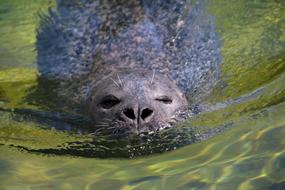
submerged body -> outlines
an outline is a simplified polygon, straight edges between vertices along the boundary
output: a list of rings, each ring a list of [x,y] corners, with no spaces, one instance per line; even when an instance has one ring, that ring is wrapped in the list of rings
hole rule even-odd
[[[48,16],[43,17],[37,36],[38,66],[42,78],[58,81],[57,87],[52,91],[59,96],[66,98],[66,104],[77,105],[80,109],[80,113],[88,115],[94,122],[94,127],[100,127],[109,128],[114,131],[120,130],[129,131],[137,133],[152,132],[171,127],[178,121],[185,119],[185,114],[183,114],[189,105],[200,102],[208,96],[218,81],[220,57],[219,50],[219,43],[213,19],[205,9],[206,1],[198,1],[194,3],[180,0],[166,1],[133,0],[129,1],[93,1],[89,0],[73,1],[66,1],[58,0],[57,10],[51,10]]]

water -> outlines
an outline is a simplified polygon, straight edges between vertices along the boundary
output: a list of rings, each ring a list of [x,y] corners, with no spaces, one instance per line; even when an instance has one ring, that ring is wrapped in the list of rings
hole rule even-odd
[[[31,149],[46,149],[59,146],[63,147],[68,142],[88,140],[89,137],[48,128],[45,123],[41,124],[35,121],[21,118],[10,112],[0,111],[0,150],[0,189],[132,189],[196,189],[227,190],[231,189],[246,190],[278,190],[285,189],[285,80],[285,4],[282,0],[268,1],[257,0],[253,1],[242,0],[238,1],[214,0],[208,3],[208,9],[216,18],[217,29],[223,43],[222,52],[223,59],[222,70],[222,77],[225,82],[224,86],[216,90],[214,94],[208,101],[212,109],[208,112],[193,118],[188,122],[195,127],[214,127],[224,125],[233,126],[229,130],[208,140],[183,147],[174,151],[133,159],[102,159],[32,153],[18,147],[27,147]],[[35,39],[35,31],[38,21],[37,13],[46,11],[48,7],[54,6],[54,1],[33,1],[1,0],[0,6],[0,108],[28,108],[39,109],[34,104],[27,100],[27,95],[37,86],[36,52],[34,47]]]

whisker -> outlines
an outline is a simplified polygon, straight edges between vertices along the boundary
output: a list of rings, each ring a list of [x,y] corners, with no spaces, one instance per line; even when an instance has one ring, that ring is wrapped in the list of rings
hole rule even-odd
[[[152,84],[154,79],[155,74],[155,70],[153,70],[153,73],[150,84]]]
[[[109,78],[114,82],[116,86],[120,88],[119,84],[111,77]]]
[[[117,127],[108,127],[107,129],[109,130],[110,129],[117,129]]]
[[[118,73],[117,72],[117,77],[121,86],[122,88],[123,86],[123,84],[120,78]]]
[[[108,127],[110,125],[98,124],[96,125],[94,126],[96,127]]]
[[[98,124],[105,124],[107,125],[110,124],[103,121],[102,122],[98,122]]]
[[[103,130],[103,128],[100,128],[91,133],[88,134],[90,135],[95,135],[99,133],[99,132]]]

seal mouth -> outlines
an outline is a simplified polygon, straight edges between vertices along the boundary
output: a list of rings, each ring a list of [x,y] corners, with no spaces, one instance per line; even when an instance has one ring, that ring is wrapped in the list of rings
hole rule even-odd
[[[125,122],[120,120],[116,120],[108,125],[109,126],[96,126],[96,129],[92,134],[96,136],[98,135],[101,136],[110,136],[108,135],[117,136],[141,135],[147,135],[157,133],[162,130],[167,129],[168,129],[175,126],[170,123],[171,122],[163,122],[159,121],[157,122],[153,122],[150,124],[138,124],[140,125],[127,123]]]

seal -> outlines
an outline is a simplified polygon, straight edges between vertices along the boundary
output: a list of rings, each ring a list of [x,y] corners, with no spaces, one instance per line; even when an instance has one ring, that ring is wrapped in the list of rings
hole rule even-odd
[[[149,0],[107,1],[84,0],[76,1],[58,0],[56,9],[50,9],[49,14],[42,16],[40,26],[37,32],[37,41],[36,45],[38,54],[37,61],[40,74],[40,78],[56,81],[58,85],[52,89],[53,94],[63,98],[66,107],[76,107],[78,113],[89,116],[93,122],[94,129],[99,127],[117,132],[121,131],[135,133],[150,133],[174,126],[177,122],[182,121],[189,106],[204,101],[218,81],[220,57],[218,36],[216,31],[213,17],[206,10],[206,0],[194,2],[183,0],[166,1],[162,0],[154,1]]]

